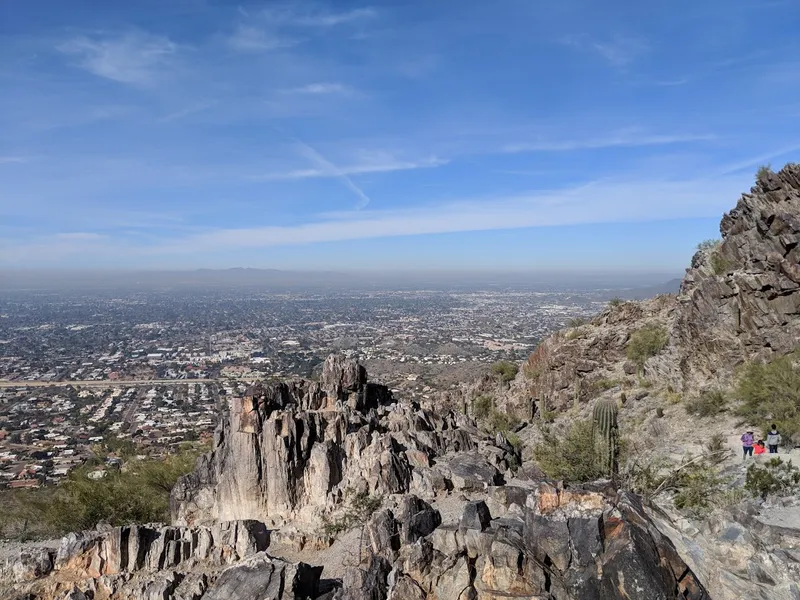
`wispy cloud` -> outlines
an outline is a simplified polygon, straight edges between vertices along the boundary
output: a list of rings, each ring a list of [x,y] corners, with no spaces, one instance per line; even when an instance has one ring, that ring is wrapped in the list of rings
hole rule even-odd
[[[506,153],[537,152],[559,152],[616,147],[635,147],[656,146],[714,140],[715,136],[708,134],[643,134],[632,131],[621,131],[606,137],[566,140],[545,140],[507,144],[501,150]]]
[[[13,163],[19,164],[28,162],[30,160],[28,157],[20,156],[0,156],[0,164],[15,164]]]
[[[689,82],[689,78],[679,78],[681,79],[667,80],[660,80],[655,82],[655,85],[661,87],[675,87],[684,85]]]
[[[228,39],[229,45],[234,49],[241,52],[261,52],[291,47],[300,43],[297,39],[279,34],[271,28],[264,26],[261,27],[249,24],[240,24]]]
[[[143,254],[160,256],[263,247],[296,245],[357,239],[488,230],[503,230],[530,227],[616,222],[652,221],[670,219],[720,216],[737,196],[742,186],[742,178],[719,178],[714,180],[668,181],[603,181],[559,191],[530,193],[516,196],[478,199],[390,210],[356,211],[328,215],[298,226],[270,226],[251,228],[223,229],[191,236],[140,250]]]
[[[297,139],[296,144],[301,153],[315,163],[322,172],[327,173],[329,177],[333,177],[339,180],[360,199],[355,208],[359,210],[367,206],[372,201],[363,191],[360,187],[355,184],[347,173],[337,167],[312,147]]]
[[[107,259],[157,257],[161,260],[178,256],[198,256],[239,250],[385,237],[599,223],[653,221],[672,219],[719,217],[739,195],[747,177],[738,176],[679,181],[661,180],[598,181],[562,190],[532,192],[519,195],[462,200],[448,203],[382,210],[358,210],[320,215],[301,225],[219,229],[144,245],[125,239],[104,242],[93,237],[57,238],[51,241],[40,239],[13,243],[15,253],[0,259],[8,264],[36,261],[46,264],[57,262],[61,256],[52,254],[54,248],[71,257],[87,257],[102,250]]]
[[[378,13],[377,10],[371,7],[363,7],[341,12],[313,12],[301,13],[290,10],[276,11],[266,12],[272,19],[291,23],[295,25],[311,27],[330,27],[377,17]]]
[[[321,82],[319,83],[312,83],[299,87],[286,90],[286,92],[292,93],[318,95],[327,95],[331,94],[348,95],[353,95],[356,91],[349,86],[341,83],[329,83]]]
[[[564,45],[586,52],[590,52],[600,56],[611,65],[618,68],[626,67],[637,59],[648,50],[648,45],[640,38],[629,36],[614,36],[608,39],[602,40],[595,39],[587,35],[570,35],[561,38],[560,42]]]
[[[215,106],[218,103],[215,101],[205,101],[191,104],[179,110],[166,114],[158,120],[161,122],[168,122],[182,119],[188,116],[205,111]]]
[[[108,239],[107,235],[90,232],[67,232],[63,233],[58,233],[53,236],[59,240],[88,242],[93,241],[99,241]]]
[[[57,49],[66,55],[74,57],[76,65],[95,75],[122,83],[136,85],[146,85],[153,82],[162,68],[168,65],[177,52],[177,45],[167,38],[143,33],[132,32],[116,38],[93,39],[85,36],[76,37],[59,45]]]
[[[250,179],[264,181],[279,181],[338,177],[342,175],[350,176],[373,173],[381,173],[439,167],[448,164],[449,160],[433,157],[416,161],[406,161],[396,160],[387,156],[380,156],[367,161],[343,167],[337,167],[332,169],[319,162],[317,168],[291,170],[283,172],[275,172],[252,176]]]

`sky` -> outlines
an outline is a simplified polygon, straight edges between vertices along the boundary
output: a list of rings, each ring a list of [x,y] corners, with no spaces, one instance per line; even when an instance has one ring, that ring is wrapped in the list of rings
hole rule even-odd
[[[254,267],[294,269],[619,269],[681,272],[699,241],[718,236],[719,219],[751,185],[760,164],[782,165],[800,158],[800,5],[796,0],[676,0],[668,3],[619,0],[380,2],[238,2],[195,0],[116,2],[2,0],[0,10],[0,268],[141,268],[150,269]]]

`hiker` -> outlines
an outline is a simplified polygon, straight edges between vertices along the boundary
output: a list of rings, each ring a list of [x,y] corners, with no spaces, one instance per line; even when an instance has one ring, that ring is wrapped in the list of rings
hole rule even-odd
[[[755,445],[754,448],[754,454],[757,455],[765,454],[766,450],[765,444],[763,440],[758,440]]]
[[[769,454],[778,453],[778,447],[781,442],[781,436],[777,429],[776,425],[773,423],[771,430],[767,436],[767,444],[769,448]]]
[[[746,459],[748,455],[752,456],[753,452],[753,447],[754,439],[752,431],[748,431],[741,436],[741,440],[743,447],[743,460],[747,460]]]

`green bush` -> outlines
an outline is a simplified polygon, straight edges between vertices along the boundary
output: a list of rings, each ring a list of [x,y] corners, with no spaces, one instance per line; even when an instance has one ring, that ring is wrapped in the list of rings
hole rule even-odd
[[[323,516],[322,521],[322,528],[324,535],[335,536],[356,527],[361,526],[382,506],[383,496],[374,496],[365,491],[356,493],[349,487],[345,492],[346,507],[342,513],[335,517]]]
[[[646,360],[656,355],[662,351],[668,342],[668,335],[666,329],[660,325],[650,324],[643,327],[632,334],[626,348],[626,354],[629,360],[636,364],[641,371]]]
[[[583,317],[576,317],[568,319],[567,323],[567,327],[574,328],[582,326],[588,323],[587,319]]]
[[[800,491],[800,470],[790,462],[785,463],[779,458],[773,458],[762,467],[752,464],[747,469],[745,489],[755,496],[759,496],[766,499],[768,495],[792,495]]]
[[[514,433],[509,433],[506,437],[506,441],[513,447],[516,452],[521,452],[523,445],[522,438],[521,440],[520,436]]]
[[[509,431],[514,429],[519,423],[519,419],[515,416],[496,410],[492,410],[488,418],[487,423],[488,427],[492,433],[506,433]]]
[[[710,250],[715,248],[722,242],[717,239],[706,239],[697,244],[697,251],[703,251]]]
[[[623,298],[618,297],[614,297],[609,300],[608,304],[612,307],[617,307],[623,304],[624,302]]]
[[[472,405],[473,415],[476,420],[482,421],[489,417],[493,409],[493,399],[489,396],[481,395],[473,398]]]
[[[760,166],[757,171],[756,176],[756,180],[759,181],[765,178],[773,172],[770,164],[768,162],[767,164]]]
[[[676,473],[672,487],[676,490],[674,501],[676,507],[697,514],[701,514],[715,507],[718,499],[724,488],[726,481],[718,472],[714,465],[701,461],[687,466]]]
[[[559,434],[550,429],[545,429],[542,442],[536,445],[533,452],[535,461],[547,476],[570,483],[576,483],[596,480],[604,476],[601,462],[599,458],[600,453],[593,435],[592,423],[588,421],[578,421],[573,423],[567,432],[563,434]]]
[[[695,416],[702,417],[713,416],[725,411],[727,407],[727,399],[721,391],[705,391],[698,398],[688,401],[684,404],[687,413]]]
[[[499,378],[502,382],[507,383],[511,382],[516,376],[519,370],[518,365],[509,361],[502,360],[494,363],[491,367],[491,371],[493,375]]]
[[[719,251],[715,251],[710,255],[709,259],[712,270],[716,276],[720,276],[729,272],[735,266],[731,262],[722,257]]]
[[[800,436],[800,367],[793,362],[797,359],[796,354],[776,359],[769,363],[752,363],[746,366],[738,383],[737,394],[742,401],[737,413],[751,422],[761,424],[762,431],[768,431],[773,423],[777,425],[785,440]]]
[[[74,470],[58,487],[29,490],[8,490],[0,494],[0,509],[4,514],[2,535],[25,537],[30,523],[36,523],[36,537],[52,537],[76,530],[93,528],[102,521],[112,525],[169,521],[169,497],[172,487],[180,476],[192,470],[199,450],[184,451],[161,460],[148,459],[126,463],[125,470],[107,469],[105,477],[94,480],[86,476],[94,467],[88,464]]]
[[[602,378],[595,381],[591,384],[594,390],[599,391],[605,391],[621,385],[624,383],[618,379],[612,379]]]

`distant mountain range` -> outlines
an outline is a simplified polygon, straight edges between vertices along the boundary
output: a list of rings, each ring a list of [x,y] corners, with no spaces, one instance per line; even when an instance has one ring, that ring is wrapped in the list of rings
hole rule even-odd
[[[358,272],[304,271],[246,268],[160,271],[100,271],[58,270],[0,271],[0,290],[70,290],[159,289],[242,287],[269,289],[443,289],[580,290],[608,290],[610,295],[628,298],[644,298],[660,293],[677,291],[680,279],[673,279],[663,283],[670,275],[664,273],[539,271],[367,271]]]

